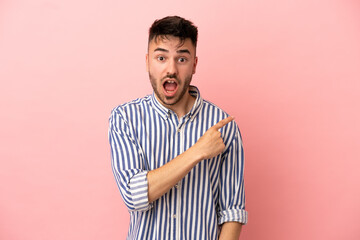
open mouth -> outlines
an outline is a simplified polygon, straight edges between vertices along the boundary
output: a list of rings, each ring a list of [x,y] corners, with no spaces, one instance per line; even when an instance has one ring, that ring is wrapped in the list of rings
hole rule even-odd
[[[165,94],[168,96],[173,96],[176,92],[178,86],[177,82],[176,82],[173,80],[168,80],[163,83],[163,87],[165,91]]]

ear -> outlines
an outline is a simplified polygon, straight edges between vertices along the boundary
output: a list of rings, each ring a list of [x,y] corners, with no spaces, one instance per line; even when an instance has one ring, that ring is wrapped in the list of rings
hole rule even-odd
[[[191,74],[195,74],[198,60],[198,59],[197,55],[194,60],[193,71],[193,73]]]
[[[148,63],[149,59],[149,55],[147,52],[146,57],[146,71],[149,72],[149,64]]]

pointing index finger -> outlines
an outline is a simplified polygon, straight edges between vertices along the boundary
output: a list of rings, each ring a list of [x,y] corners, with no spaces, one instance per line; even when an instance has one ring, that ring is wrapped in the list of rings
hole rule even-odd
[[[234,117],[232,116],[230,116],[226,118],[219,121],[218,123],[213,126],[216,130],[218,130],[223,127],[234,119]]]

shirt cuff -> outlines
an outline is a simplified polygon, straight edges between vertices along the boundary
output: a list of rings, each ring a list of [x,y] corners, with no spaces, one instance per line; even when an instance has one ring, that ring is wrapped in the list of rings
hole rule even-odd
[[[148,190],[147,171],[143,171],[135,175],[131,178],[129,184],[128,184],[130,195],[131,193],[132,203],[134,208],[133,211],[146,211],[152,208],[152,204],[149,203],[148,198]]]
[[[245,225],[247,223],[248,217],[248,212],[243,209],[229,209],[222,211],[218,212],[218,225],[220,225],[226,222],[239,222]]]

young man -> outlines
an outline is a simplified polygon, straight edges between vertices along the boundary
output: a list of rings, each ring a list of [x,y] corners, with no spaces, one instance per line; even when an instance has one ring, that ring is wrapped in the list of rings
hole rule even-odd
[[[109,139],[111,147],[113,172],[123,199],[130,212],[130,225],[127,239],[171,239],[192,240],[239,239],[242,224],[247,223],[247,214],[245,207],[243,172],[244,164],[242,142],[239,130],[232,117],[211,103],[201,98],[199,90],[195,87],[190,85],[192,76],[195,72],[198,60],[196,56],[197,28],[189,21],[177,16],[172,16],[155,21],[149,31],[148,53],[146,55],[146,65],[153,90],[153,94],[121,105],[113,110],[109,122]]]

